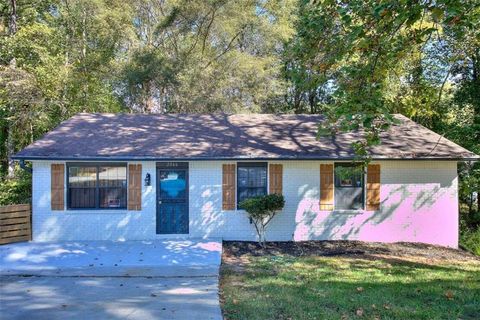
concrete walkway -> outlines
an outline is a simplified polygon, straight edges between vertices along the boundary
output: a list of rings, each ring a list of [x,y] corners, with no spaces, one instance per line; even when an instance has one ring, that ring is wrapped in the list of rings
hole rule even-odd
[[[212,240],[158,240],[154,241],[137,241],[115,242],[102,241],[51,243],[23,243],[0,246],[0,319],[6,319],[143,319],[222,319],[218,293],[218,275],[222,246],[220,241]]]
[[[218,320],[222,319],[218,297],[218,279],[213,277],[201,278],[151,278],[135,277],[131,278],[117,277],[112,278],[106,277],[30,277],[2,276],[0,280],[0,319],[5,320],[41,319],[52,320],[121,319],[143,320],[158,319],[206,319]]]
[[[205,240],[166,240],[144,241],[76,241],[52,243],[39,243],[33,242],[12,244],[0,246],[0,275],[23,275],[86,276],[152,276],[161,277],[184,276],[218,276],[221,259],[222,243],[218,240]]]

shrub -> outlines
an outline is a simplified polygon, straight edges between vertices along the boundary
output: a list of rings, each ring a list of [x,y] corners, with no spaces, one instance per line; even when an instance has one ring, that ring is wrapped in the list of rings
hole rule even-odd
[[[10,179],[6,178],[0,178],[0,205],[20,204],[27,203],[31,203],[31,174],[26,172],[21,169],[17,169],[15,173],[15,177]]]
[[[480,256],[480,228],[473,230],[465,228],[461,231],[460,238],[460,242],[461,246],[465,248],[467,250],[478,256]]]
[[[279,211],[283,209],[285,202],[283,195],[273,194],[269,194],[271,195],[260,196],[244,200],[239,205],[240,208],[245,210],[248,214],[251,220],[255,227],[260,243],[265,247],[266,236],[265,238],[266,231],[266,227],[276,214]]]

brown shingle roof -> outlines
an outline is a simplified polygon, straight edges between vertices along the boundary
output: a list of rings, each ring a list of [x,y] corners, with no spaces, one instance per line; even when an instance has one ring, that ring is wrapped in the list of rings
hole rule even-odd
[[[137,159],[141,160],[208,159],[350,159],[355,158],[350,144],[362,137],[360,132],[341,133],[333,137],[323,137],[316,141],[317,124],[325,119],[320,115],[226,114],[199,115],[195,114],[163,114],[159,115],[129,114],[91,114],[81,113],[66,121],[37,141],[16,154],[15,159],[69,159],[120,160]],[[401,115],[396,115],[402,124],[392,126],[389,131],[382,134],[382,144],[372,148],[371,152],[374,159],[478,159],[478,156]]]

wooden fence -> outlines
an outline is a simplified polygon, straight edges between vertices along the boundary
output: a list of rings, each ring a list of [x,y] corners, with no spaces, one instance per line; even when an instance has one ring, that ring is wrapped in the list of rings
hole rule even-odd
[[[31,206],[28,204],[21,204],[19,205],[12,205],[4,206],[0,207],[0,244],[5,244],[14,242],[27,241],[31,240]]]

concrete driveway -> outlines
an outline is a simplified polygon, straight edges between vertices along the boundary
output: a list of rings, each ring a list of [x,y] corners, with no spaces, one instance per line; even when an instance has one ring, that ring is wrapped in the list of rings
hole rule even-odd
[[[218,297],[218,273],[221,256],[221,242],[213,240],[165,240],[167,241],[87,242],[43,243],[25,243],[0,246],[0,311],[1,319],[177,319],[222,319]]]

